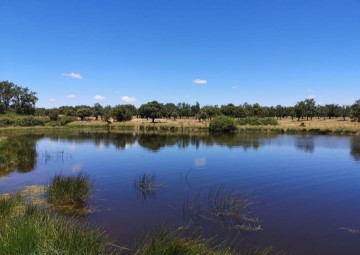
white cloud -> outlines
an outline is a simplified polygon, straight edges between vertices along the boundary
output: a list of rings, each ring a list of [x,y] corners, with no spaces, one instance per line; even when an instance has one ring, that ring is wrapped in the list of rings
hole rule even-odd
[[[236,85],[232,86],[232,89],[236,89],[239,88],[239,85]]]
[[[315,95],[310,95],[305,99],[315,99]]]
[[[52,102],[56,102],[56,99],[52,98],[50,98],[49,101]]]
[[[126,103],[133,103],[137,101],[138,100],[134,97],[125,96],[121,97],[121,100]]]
[[[95,100],[102,100],[107,99],[103,96],[99,95],[96,95],[92,98]]]
[[[70,72],[72,73],[62,73],[62,76],[71,77],[69,78],[78,79],[82,79],[82,76],[78,73]]]
[[[186,94],[185,98],[189,98],[191,96],[187,95]]]
[[[77,96],[73,94],[71,94],[67,96],[67,98],[72,99],[78,98],[77,97]]]
[[[203,85],[207,83],[207,80],[201,79],[196,79],[192,81],[194,83],[198,85]]]

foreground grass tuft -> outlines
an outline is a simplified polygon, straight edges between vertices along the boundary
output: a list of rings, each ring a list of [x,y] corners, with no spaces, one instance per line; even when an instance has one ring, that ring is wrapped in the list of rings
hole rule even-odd
[[[52,179],[48,189],[48,202],[54,206],[60,209],[67,209],[71,210],[83,209],[86,207],[88,199],[90,195],[91,184],[90,179],[87,175],[79,174],[75,176],[71,176],[57,175]]]
[[[119,254],[119,250],[115,249],[113,245],[109,242],[100,229],[89,226],[86,222],[52,213],[51,211],[39,208],[31,204],[23,206],[21,211],[17,210],[18,198],[1,198],[0,203],[2,209],[0,213],[0,254],[8,255],[27,254],[77,254],[81,255],[104,254]]]

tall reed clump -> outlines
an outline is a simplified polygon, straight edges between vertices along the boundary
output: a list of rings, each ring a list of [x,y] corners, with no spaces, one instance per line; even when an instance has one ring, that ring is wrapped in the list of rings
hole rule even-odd
[[[78,219],[62,216],[45,209],[41,209],[31,204],[19,206],[19,197],[6,197],[0,198],[0,255],[34,254],[70,254],[89,255],[102,254],[106,255],[119,254],[120,251],[111,244],[103,234],[103,230],[92,227],[87,223]]]
[[[53,177],[49,186],[47,196],[48,202],[54,206],[59,209],[70,210],[74,210],[83,209],[86,207],[88,200],[90,196],[91,186],[91,182],[89,176],[81,173],[80,174],[73,176],[55,175],[57,176]]]

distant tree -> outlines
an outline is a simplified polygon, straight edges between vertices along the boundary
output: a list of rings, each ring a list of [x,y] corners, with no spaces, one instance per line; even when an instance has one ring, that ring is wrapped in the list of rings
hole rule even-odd
[[[103,120],[109,123],[110,123],[110,121],[112,113],[112,107],[109,105],[108,105],[104,107],[103,110]]]
[[[238,111],[238,107],[237,107],[233,104],[229,104],[227,105],[222,105],[220,108],[221,113],[224,115],[232,117],[237,117]]]
[[[339,106],[336,104],[328,104],[324,106],[327,108],[327,114],[329,119],[334,118],[332,117],[337,117],[339,113]]]
[[[360,122],[360,100],[357,100],[351,107],[351,118],[355,121]]]
[[[208,117],[210,120],[215,117],[221,115],[221,112],[218,106],[204,106],[201,110],[201,112],[205,112]]]
[[[266,114],[264,108],[260,106],[261,105],[257,103],[253,105],[252,108],[252,115],[258,117],[264,117]]]
[[[277,119],[280,119],[284,117],[284,113],[285,111],[284,107],[280,106],[282,105],[277,105],[275,109],[275,115]]]
[[[200,112],[201,108],[199,103],[197,101],[196,104],[191,106],[191,116],[195,116]]]
[[[311,121],[316,112],[316,104],[314,99],[312,97],[311,99],[307,99],[304,101],[305,105],[305,112],[307,120],[308,120],[310,117]]]
[[[153,123],[154,123],[156,118],[162,118],[163,116],[163,104],[160,103],[156,101],[151,101],[153,102],[149,102],[140,106],[139,111],[139,115],[144,118],[151,118]]]
[[[112,114],[111,114],[114,120],[115,119],[117,121],[127,121],[131,120],[133,116],[133,112],[125,105],[116,105],[112,110]]]
[[[345,121],[348,116],[349,118],[351,109],[349,106],[344,105],[340,107],[339,106],[339,111],[340,115],[343,119]]]
[[[198,118],[199,122],[204,121],[208,119],[208,117],[206,113],[207,112],[201,111],[200,111],[197,116],[197,120]]]
[[[77,112],[77,116],[82,120],[83,120],[90,117],[92,114],[91,108],[89,107],[80,107],[82,108],[78,108],[76,112]]]
[[[171,103],[168,103],[164,105],[163,110],[163,116],[167,118],[172,118],[176,119],[179,115],[178,112],[178,108],[175,104]]]
[[[93,107],[93,118],[94,116],[97,121],[99,117],[99,115],[102,120],[103,112],[103,108],[99,103],[95,103]]]
[[[304,101],[301,101],[297,103],[294,108],[296,118],[297,118],[299,122],[301,117],[302,119],[305,116],[306,112],[306,105]]]
[[[183,117],[187,117],[187,118],[191,116],[191,108],[190,104],[183,102],[182,103],[178,103],[177,108],[178,108],[178,112],[180,119]]]

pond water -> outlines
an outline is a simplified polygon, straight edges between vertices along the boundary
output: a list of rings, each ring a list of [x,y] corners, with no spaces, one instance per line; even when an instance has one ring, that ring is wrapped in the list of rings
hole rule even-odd
[[[74,174],[81,172],[86,172],[94,183],[95,191],[90,203],[94,211],[89,217],[90,221],[103,226],[112,239],[120,245],[130,247],[148,232],[164,225],[176,227],[190,223],[203,231],[206,236],[230,240],[235,244],[257,245],[263,247],[271,246],[275,249],[293,254],[360,254],[360,176],[360,137],[348,137],[304,135],[277,135],[239,134],[228,136],[157,134],[76,133],[60,134],[39,134],[9,135],[8,139],[12,144],[11,151],[1,151],[2,156],[11,153],[22,159],[13,169],[0,172],[0,193],[18,190],[27,185],[41,185],[48,184],[51,177],[57,173]],[[193,215],[187,210],[198,197],[202,201],[207,201],[210,191],[219,188],[248,197],[251,209],[248,216],[250,220],[242,224],[251,227],[248,231],[231,227],[232,222],[218,224]],[[156,176],[156,181],[162,186],[146,196],[133,186],[138,175],[145,172]]]

